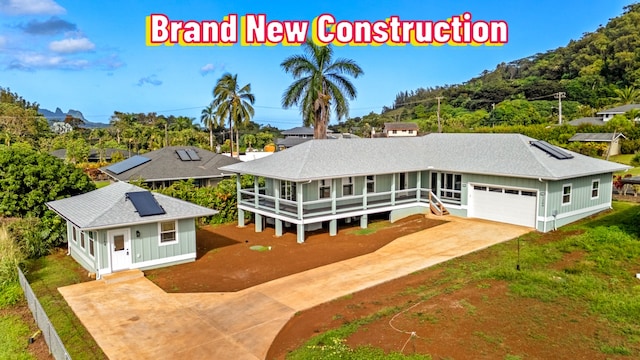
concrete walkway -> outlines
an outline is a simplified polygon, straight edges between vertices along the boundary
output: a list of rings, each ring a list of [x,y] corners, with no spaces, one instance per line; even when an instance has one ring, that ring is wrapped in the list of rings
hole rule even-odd
[[[201,359],[264,359],[272,342],[280,330],[295,313],[348,294],[380,284],[445,261],[519,236],[533,230],[528,228],[479,220],[447,217],[450,222],[400,238],[373,253],[285,277],[234,293],[202,293],[168,294],[143,276],[109,284],[103,280],[62,287],[59,291],[108,357],[112,359],[169,359],[178,358]]]

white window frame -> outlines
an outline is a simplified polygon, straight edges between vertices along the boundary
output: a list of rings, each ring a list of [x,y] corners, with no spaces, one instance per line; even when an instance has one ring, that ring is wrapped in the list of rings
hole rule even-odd
[[[296,183],[288,180],[281,180],[280,189],[280,198],[283,199],[291,201],[296,201],[296,196],[297,187]]]
[[[461,204],[462,200],[462,173],[440,173],[440,188],[439,197],[443,202],[447,202],[457,204]],[[451,183],[448,182],[450,176]],[[455,181],[459,177],[459,182]],[[493,191],[490,188],[489,191]],[[501,188],[501,192],[503,192]]]
[[[72,241],[77,244],[77,230],[75,226],[72,226]]]
[[[368,195],[370,193],[375,193],[376,191],[376,175],[366,175],[365,178],[365,184],[367,191]],[[372,185],[373,191],[369,191],[369,184],[371,184]],[[368,178],[372,177],[371,178],[371,179]]]
[[[158,222],[158,238],[159,246],[163,246],[176,244],[179,242],[178,233],[179,235],[178,228],[178,221],[176,220],[170,220],[168,221],[162,221]],[[162,235],[171,232],[175,233],[174,234],[174,240],[168,241],[162,241]],[[170,231],[163,231],[162,228],[162,224],[167,223],[171,223],[172,221],[174,225],[174,229]]]
[[[318,199],[327,199],[331,198],[331,186],[332,180],[330,179],[320,179],[322,180],[318,180]]]
[[[93,258],[95,258],[95,241],[93,237],[93,232],[89,232],[88,235],[88,244],[87,248],[89,256]]]
[[[353,177],[345,177],[341,179],[342,189],[342,197],[346,197],[355,196],[354,188],[354,184]],[[345,194],[345,187],[348,187],[350,190],[350,194]]]
[[[81,231],[80,234],[80,246],[82,249],[86,249],[85,235],[84,231]]]
[[[592,200],[597,199],[599,198],[600,190],[600,179],[593,179],[591,185],[590,191],[591,197]],[[595,190],[596,194],[595,197],[593,194]],[[594,184],[598,184],[597,185],[594,189]]]
[[[572,184],[563,184],[562,188],[561,197],[561,202],[562,206],[566,206],[571,204],[572,196]],[[565,193],[565,189],[568,188],[569,190],[568,194]],[[568,200],[566,203],[564,197],[567,196],[568,196]]]

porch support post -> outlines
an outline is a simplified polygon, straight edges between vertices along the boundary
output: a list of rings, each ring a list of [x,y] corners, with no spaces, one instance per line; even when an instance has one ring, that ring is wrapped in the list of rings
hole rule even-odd
[[[282,221],[278,219],[275,219],[275,236],[277,237],[281,237],[283,233],[282,228]]]
[[[391,185],[391,205],[394,206],[395,204],[395,200],[396,192],[395,194],[396,186],[396,173],[392,174]]]
[[[416,187],[416,199],[418,203],[421,202],[421,182],[422,172],[420,171],[417,172]]]
[[[332,214],[336,214],[337,208],[336,200],[337,196],[337,178],[336,180],[335,178],[331,180],[331,212]]]
[[[263,231],[263,216],[257,213],[253,216],[255,216],[255,221],[254,219],[255,225],[255,232],[257,232],[258,233]]]
[[[337,219],[332,219],[334,220],[330,220],[329,225],[329,232],[330,236],[336,236],[337,234]]]
[[[297,183],[296,190],[296,195],[297,211],[298,219],[301,220],[303,219],[303,186],[305,186],[301,183]]]
[[[253,177],[254,185],[254,204],[256,208],[256,210],[259,206],[259,190],[258,177],[256,176]]]
[[[369,215],[365,214],[360,217],[360,226],[362,229],[366,229],[368,226],[368,216]]]
[[[367,195],[368,197],[367,190],[367,178],[366,174],[363,178],[363,187],[362,192],[363,196],[363,200],[362,204],[363,210],[366,210],[367,208]]]
[[[238,211],[238,227],[244,227],[245,225],[245,221],[244,223],[245,218],[245,214],[244,210],[239,208]]]
[[[280,192],[281,186],[281,180],[279,180],[273,179],[274,201],[274,208],[275,214],[280,214],[279,207]]]
[[[305,239],[305,228],[304,224],[298,224],[297,227],[297,243],[304,243]]]

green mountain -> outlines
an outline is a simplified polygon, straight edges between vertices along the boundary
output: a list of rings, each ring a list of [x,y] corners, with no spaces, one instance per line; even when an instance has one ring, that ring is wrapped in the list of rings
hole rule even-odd
[[[506,63],[498,64],[493,71],[485,71],[480,75],[462,84],[430,88],[422,88],[398,93],[391,107],[384,107],[381,114],[371,114],[362,118],[352,119],[334,128],[343,131],[363,127],[363,119],[369,127],[379,127],[383,121],[413,121],[418,123],[422,131],[437,131],[437,97],[441,98],[440,116],[442,124],[452,131],[463,131],[480,126],[550,124],[558,121],[558,93],[563,93],[562,110],[563,120],[570,120],[585,116],[593,116],[598,110],[627,101],[640,101],[637,97],[640,87],[640,2],[625,7],[622,15],[612,19],[604,26],[591,33],[585,33],[580,40],[571,40],[566,46]]]

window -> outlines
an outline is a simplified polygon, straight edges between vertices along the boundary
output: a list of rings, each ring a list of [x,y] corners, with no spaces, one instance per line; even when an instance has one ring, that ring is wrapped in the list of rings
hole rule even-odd
[[[571,203],[571,196],[572,186],[569,184],[563,186],[562,195],[562,205],[567,205]]]
[[[94,238],[94,234],[91,230],[89,233],[88,231],[88,250],[91,257],[95,257],[95,251]]]
[[[374,193],[375,191],[375,175],[369,175],[367,176],[366,177],[366,185],[367,193]]]
[[[72,238],[73,242],[76,242],[77,244],[77,229],[74,227],[72,227]]]
[[[599,196],[599,180],[594,180],[592,181],[591,194],[591,198],[594,199],[598,198]]]
[[[529,196],[534,197],[536,196],[536,192],[532,191],[521,191],[521,195],[524,196]]]
[[[487,187],[486,186],[482,186],[474,185],[474,190],[482,191],[486,191],[487,189]]]
[[[319,199],[328,198],[332,197],[331,196],[331,180],[327,180],[323,179],[324,180],[319,180]]]
[[[350,196],[354,195],[353,188],[353,177],[346,177],[342,179],[342,196]]]
[[[519,190],[509,189],[505,189],[505,193],[508,194],[512,194],[517,195],[519,194]]]
[[[80,235],[80,244],[81,248],[85,249],[85,236],[84,232],[81,232]]]
[[[397,134],[397,130],[392,130],[392,134]]]
[[[159,226],[160,226],[160,244],[172,243],[177,241],[177,230],[176,221],[168,221],[166,222],[161,222]]]
[[[408,130],[408,134],[413,134],[413,130]]]
[[[296,201],[296,183],[294,182],[284,180],[282,181],[281,182],[281,187],[280,198],[293,201]]]
[[[461,199],[461,174],[443,173],[441,175],[440,198],[443,200],[451,200],[448,202],[460,203]],[[491,191],[491,188],[488,190]]]

